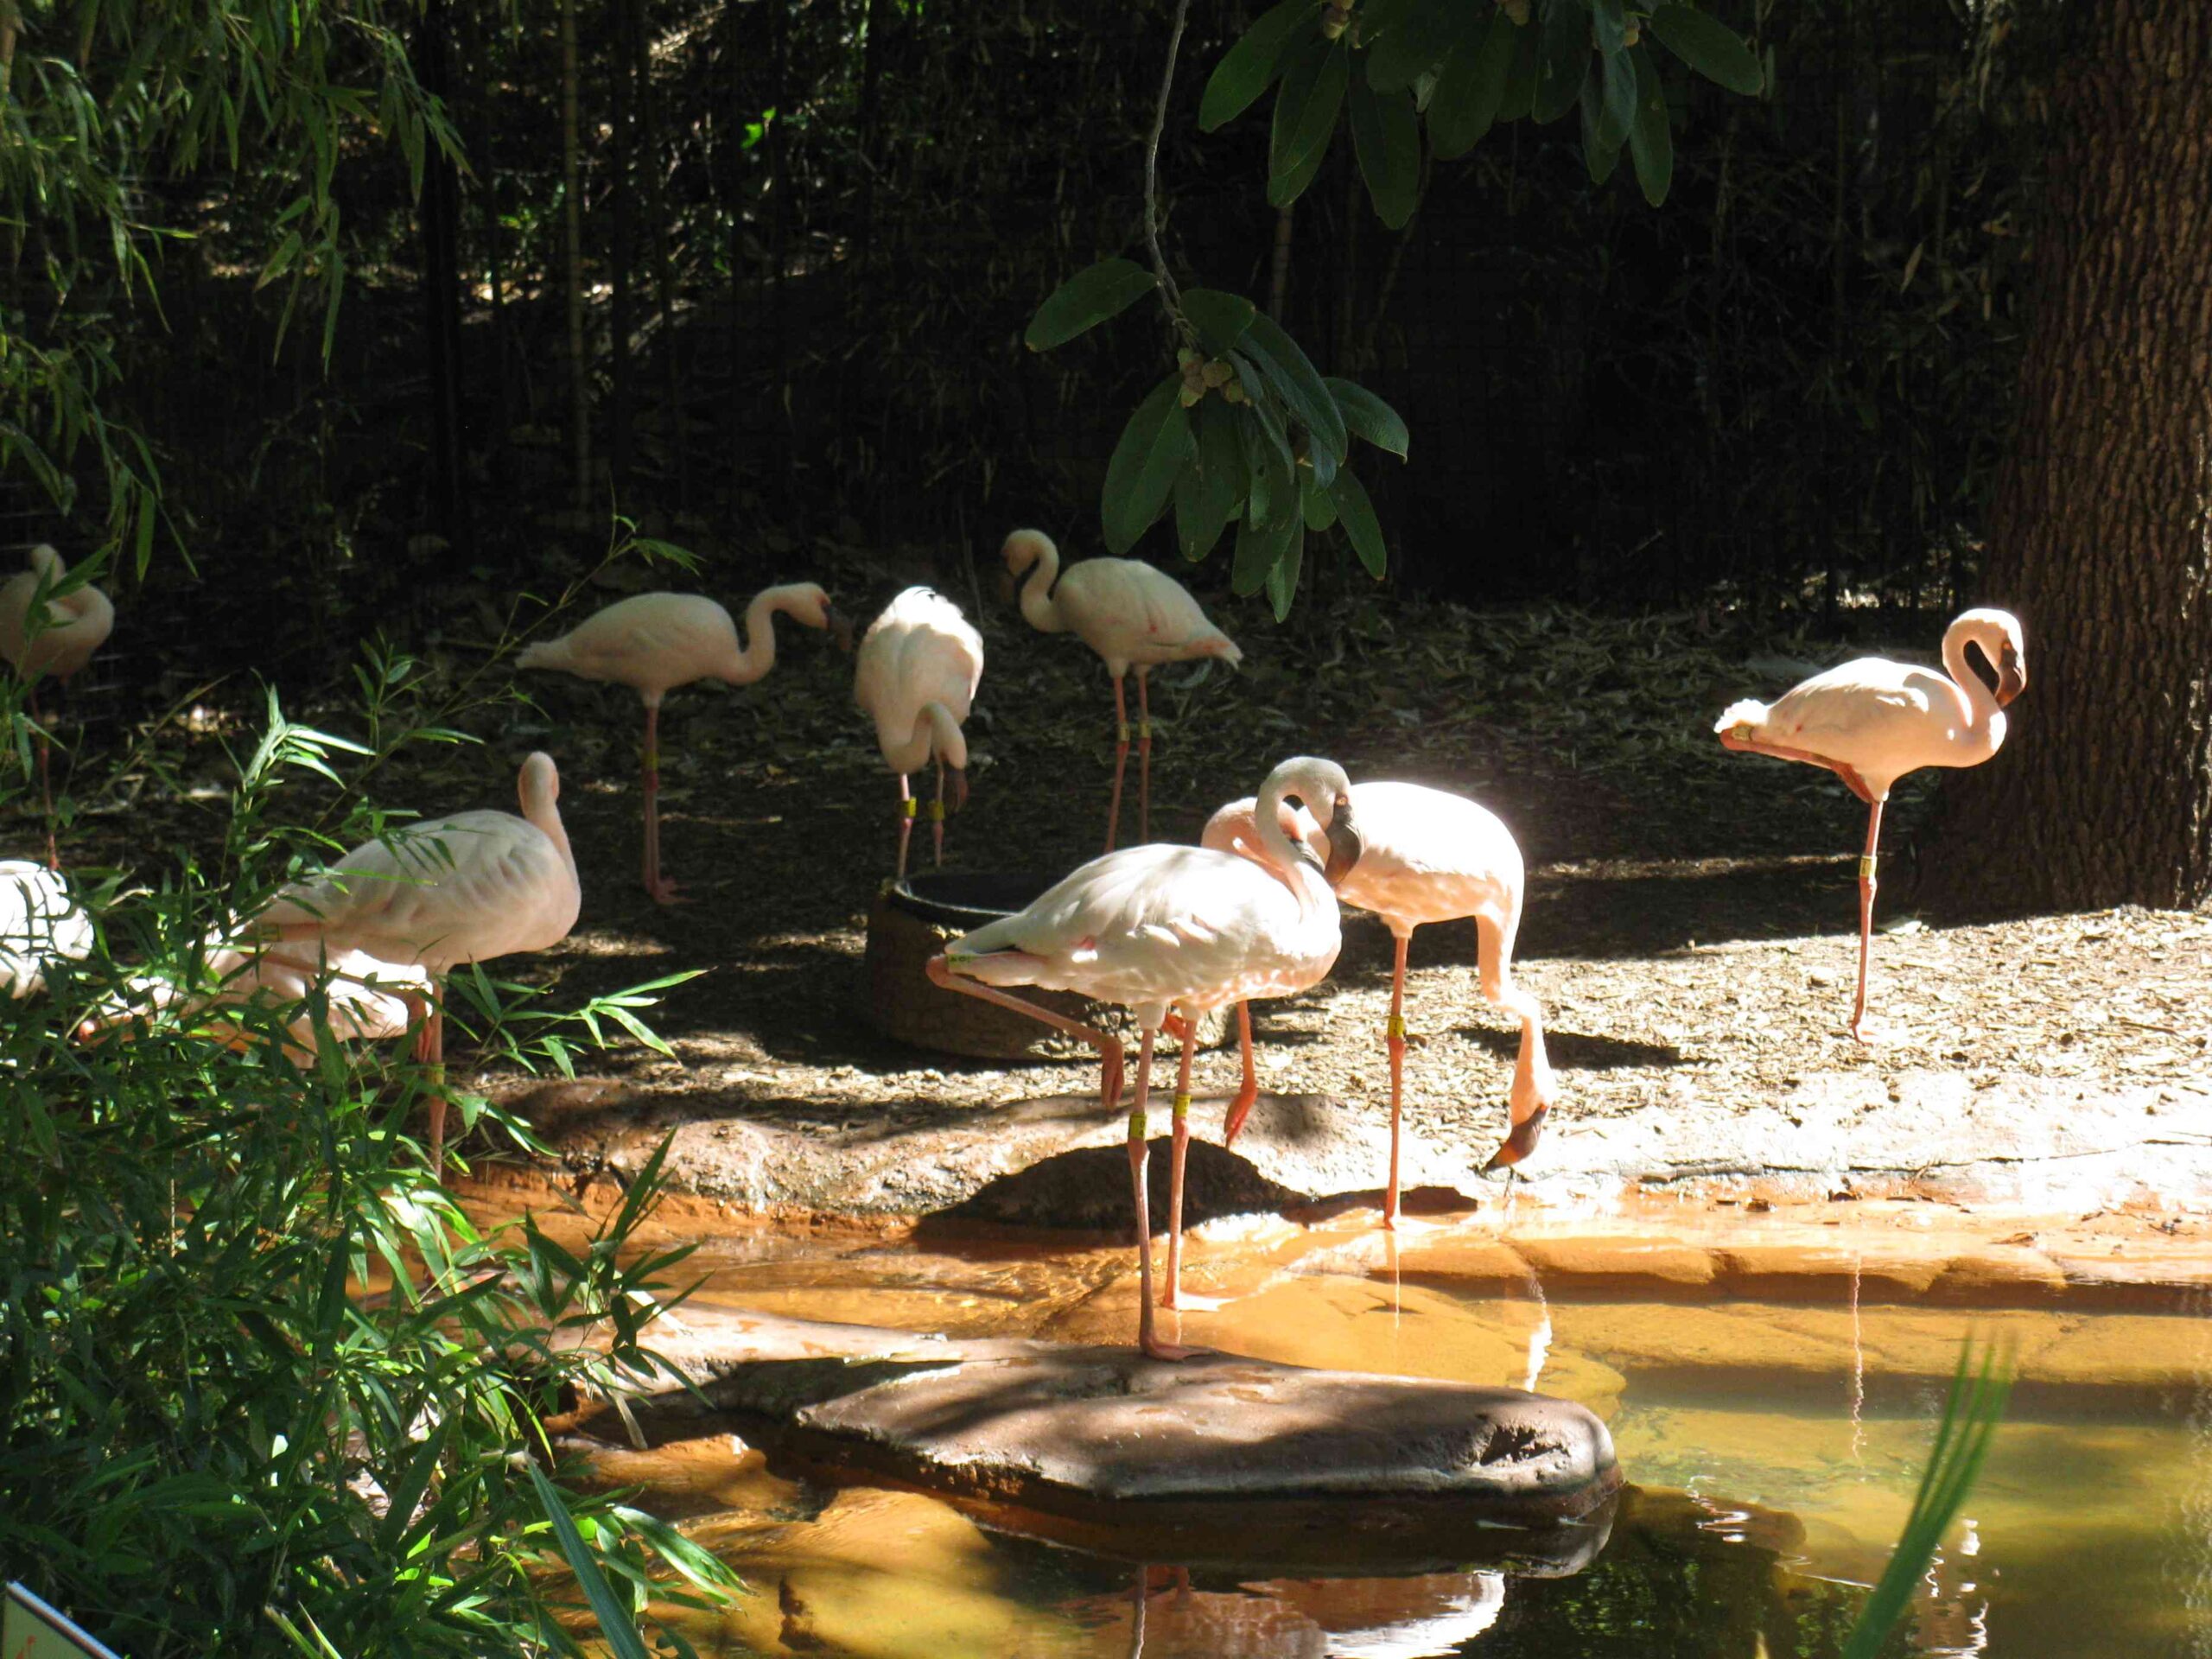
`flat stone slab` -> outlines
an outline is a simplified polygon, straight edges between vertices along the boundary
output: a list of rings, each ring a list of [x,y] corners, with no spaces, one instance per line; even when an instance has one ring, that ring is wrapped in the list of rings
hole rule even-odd
[[[1605,1423],[1582,1406],[1515,1389],[1301,1368],[1217,1353],[1160,1363],[1130,1350],[1010,1339],[970,1342],[686,1306],[683,1330],[648,1340],[698,1392],[658,1396],[642,1415],[669,1410],[694,1434],[702,1409],[734,1417],[774,1453],[817,1468],[897,1481],[973,1503],[1020,1511],[1044,1523],[1028,1528],[1127,1558],[1281,1566],[1311,1560],[1388,1560],[1408,1569],[1426,1562],[1483,1560],[1535,1572],[1572,1572],[1601,1547],[1620,1472]]]

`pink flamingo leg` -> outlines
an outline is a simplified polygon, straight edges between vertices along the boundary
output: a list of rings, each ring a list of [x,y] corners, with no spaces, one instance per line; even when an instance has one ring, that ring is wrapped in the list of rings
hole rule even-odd
[[[50,774],[50,740],[40,711],[35,683],[29,690],[29,705],[37,736],[37,753],[44,813],[48,842],[48,868],[58,872],[59,864]]]
[[[1140,702],[1140,719],[1138,726],[1138,746],[1140,762],[1140,823],[1141,842],[1149,841],[1148,817],[1149,801],[1149,760],[1152,747],[1152,736],[1148,709],[1148,670],[1140,666],[1136,671]]]
[[[1407,1045],[1402,1012],[1402,1001],[1410,934],[1399,934],[1395,940],[1394,970],[1391,1010],[1386,1028],[1390,1071],[1390,1141],[1388,1181],[1383,1208],[1383,1224],[1386,1230],[1396,1230],[1400,1209],[1402,1068]]]
[[[932,828],[934,867],[941,868],[943,864],[944,826],[944,790],[945,785],[944,766],[941,760],[937,763],[937,791],[930,812]]]
[[[667,905],[680,902],[676,883],[664,878],[661,869],[658,798],[660,786],[658,732],[658,702],[647,702],[643,757],[643,779],[645,803],[644,887],[654,902]]]
[[[1242,1077],[1238,1090],[1230,1104],[1224,1124],[1224,1146],[1232,1145],[1237,1134],[1241,1131],[1256,1100],[1258,1091],[1249,1003],[1239,1001],[1236,1007],[1242,1067]]]
[[[1188,1121],[1196,1032],[1194,1023],[1187,1020],[1180,1026],[1181,1047],[1175,1096],[1173,1099],[1167,1281],[1160,1305],[1172,1309],[1181,1307],[1179,1279],[1183,1246],[1183,1206],[1185,1162],[1190,1134]]]
[[[909,843],[915,817],[917,804],[910,788],[908,774],[902,772],[898,775],[900,802],[899,810],[899,848],[896,876],[902,880],[906,874]]]
[[[1109,805],[1109,824],[1104,849],[1108,853],[1115,850],[1125,767],[1129,745],[1129,727],[1127,719],[1122,677],[1116,675],[1114,681],[1118,737],[1116,745],[1116,768]]]
[[[1866,1041],[1864,1024],[1867,998],[1872,918],[1877,887],[1876,873],[1878,842],[1884,802],[1877,798],[1872,802],[1867,837],[1860,864],[1860,935],[1856,997],[1850,1030],[1854,1040]]]
[[[944,988],[983,1000],[1041,1021],[1093,1046],[1102,1056],[1102,1103],[1109,1111],[1118,1104],[1122,1085],[1123,1047],[1119,1039],[1098,1028],[1081,1023],[954,971],[944,955],[930,957],[925,970],[932,982]]]
[[[403,997],[417,1023],[413,1045],[414,1059],[428,1068],[430,1143],[429,1168],[434,1179],[442,1181],[444,1132],[447,1108],[442,1042],[442,1006],[440,988],[435,986],[427,998],[403,992]]]
[[[1154,1330],[1147,1180],[1147,1108],[1151,1064],[1156,1033],[1149,1027],[1142,1032],[1134,1103],[1128,1122],[1128,1144],[1140,1262],[1140,1324],[1137,1345],[1147,1357],[1168,1362],[1187,1357],[1192,1350],[1160,1342]]]

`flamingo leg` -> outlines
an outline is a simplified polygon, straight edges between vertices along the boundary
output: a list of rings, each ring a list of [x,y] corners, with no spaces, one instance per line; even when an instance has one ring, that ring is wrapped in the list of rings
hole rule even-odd
[[[1407,1046],[1402,1004],[1410,933],[1398,934],[1395,939],[1394,968],[1391,1008],[1386,1029],[1390,1074],[1390,1141],[1388,1178],[1383,1210],[1383,1227],[1392,1231],[1396,1230],[1400,1207],[1401,1178],[1401,1138],[1403,1059]]]
[[[899,793],[899,846],[896,874],[897,879],[903,880],[906,873],[909,843],[916,815],[917,803],[911,791],[908,773],[901,772],[898,776]]]
[[[43,809],[48,842],[48,869],[58,872],[59,868],[53,796],[50,780],[50,740],[39,709],[35,682],[28,692],[29,709],[36,733],[36,745]]]
[[[1148,710],[1148,670],[1140,666],[1136,671],[1140,705],[1140,718],[1137,729],[1140,766],[1140,842],[1149,842],[1148,816],[1149,804],[1149,761],[1152,747],[1152,735]]]
[[[435,984],[428,997],[402,993],[416,1020],[413,1046],[413,1058],[426,1068],[429,1096],[429,1168],[434,1179],[442,1181],[444,1132],[447,1110],[443,1057],[443,1020],[441,988]]]
[[[1081,1023],[952,970],[944,955],[931,957],[925,969],[931,981],[944,988],[987,1001],[1041,1021],[1095,1046],[1102,1056],[1102,1103],[1109,1111],[1118,1104],[1122,1085],[1123,1047],[1119,1039],[1101,1029]]]
[[[1128,1121],[1128,1148],[1140,1263],[1140,1324],[1137,1345],[1147,1357],[1171,1362],[1188,1357],[1190,1350],[1160,1342],[1155,1335],[1147,1183],[1148,1154],[1146,1114],[1151,1065],[1157,1031],[1148,1027],[1142,1033],[1137,1071],[1135,1098]]]
[[[1236,1007],[1243,1078],[1228,1109],[1224,1128],[1224,1146],[1231,1145],[1243,1128],[1256,1100],[1258,1090],[1249,1002],[1239,1001]]]
[[[647,702],[643,754],[643,784],[645,801],[644,886],[649,896],[658,904],[669,905],[680,902],[677,885],[663,876],[661,867],[658,800],[660,786],[658,731],[658,702]]]
[[[1185,1164],[1190,1133],[1188,1120],[1196,1032],[1194,1023],[1185,1020],[1183,1024],[1179,1072],[1173,1107],[1167,1283],[1160,1305],[1173,1309],[1181,1306],[1179,1280],[1183,1243],[1182,1219]]]
[[[937,763],[937,791],[930,809],[932,829],[934,867],[942,868],[943,861],[945,810],[944,798],[945,784],[943,762],[939,760]]]
[[[1520,1020],[1522,1033],[1509,1105],[1510,1126],[1508,1137],[1485,1166],[1485,1171],[1503,1167],[1509,1170],[1534,1150],[1557,1089],[1545,1049],[1540,1003],[1514,983],[1510,976],[1510,954],[1518,918],[1518,899],[1504,918],[1482,912],[1476,915],[1482,992],[1487,1002],[1513,1013]]]
[[[1866,1005],[1872,918],[1877,887],[1876,873],[1878,837],[1884,802],[1876,798],[1871,804],[1868,834],[1859,868],[1860,914],[1860,934],[1856,995],[1850,1028],[1853,1039],[1863,1043],[1866,1039],[1864,1024]]]
[[[1113,678],[1116,712],[1117,736],[1115,773],[1109,804],[1109,823],[1104,850],[1109,853],[1115,849],[1125,767],[1129,745],[1130,728],[1128,721],[1122,676],[1117,675]]]

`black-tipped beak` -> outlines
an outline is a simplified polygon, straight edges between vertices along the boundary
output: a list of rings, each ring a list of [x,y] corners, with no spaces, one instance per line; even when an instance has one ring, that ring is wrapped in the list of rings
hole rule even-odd
[[[851,619],[831,605],[825,607],[825,625],[842,652],[851,653],[855,645],[855,626]]]
[[[2027,682],[2025,671],[2018,652],[2009,645],[2002,647],[1999,666],[1999,681],[1994,696],[1999,707],[2006,706],[2024,690]]]
[[[1549,1109],[1548,1106],[1540,1106],[1529,1119],[1513,1126],[1508,1137],[1483,1168],[1485,1173],[1516,1165],[1529,1155],[1536,1146],[1543,1122]]]
[[[948,812],[956,814],[963,810],[969,800],[969,785],[965,768],[955,766],[945,769],[948,783]]]
[[[1348,798],[1339,798],[1325,832],[1330,851],[1324,869],[1325,878],[1332,888],[1337,887],[1357,864],[1363,851],[1362,840],[1353,823],[1351,804]]]

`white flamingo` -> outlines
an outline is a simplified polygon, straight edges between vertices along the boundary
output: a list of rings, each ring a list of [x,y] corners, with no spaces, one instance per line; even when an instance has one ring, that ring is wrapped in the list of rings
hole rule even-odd
[[[188,985],[160,975],[137,975],[129,982],[130,1001],[107,1008],[87,1022],[81,1033],[88,1038],[118,1025],[145,1020],[156,1010],[181,1008],[181,1018],[207,1020],[207,1032],[228,1046],[244,1049],[251,1037],[232,1017],[215,1014],[218,1009],[245,1007],[277,1012],[286,1015],[283,1052],[297,1066],[313,1063],[326,1033],[334,1042],[379,1041],[403,1036],[435,988],[421,966],[384,963],[356,950],[339,950],[324,962],[311,943],[289,951],[282,945],[217,946],[206,951],[195,980]],[[321,1020],[310,1002],[321,993]]]
[[[741,650],[735,626],[727,609],[711,599],[692,594],[647,594],[618,601],[563,635],[525,647],[516,658],[518,668],[559,670],[583,678],[626,685],[640,693],[645,709],[643,770],[645,834],[644,885],[656,903],[677,903],[679,891],[661,872],[658,806],[659,789],[658,715],[666,692],[703,678],[718,678],[734,685],[749,684],[768,674],[777,658],[772,618],[779,613],[810,628],[830,629],[849,647],[850,631],[818,584],[801,583],[769,588],[756,596],[746,611],[746,643]]]
[[[477,810],[408,826],[390,838],[354,847],[316,881],[289,888],[252,920],[250,939],[315,947],[282,954],[323,971],[354,950],[380,963],[418,963],[431,988],[416,1046],[417,1058],[432,1067],[431,1171],[441,1173],[446,1103],[442,1075],[442,982],[451,969],[514,953],[546,950],[567,937],[580,911],[581,893],[573,854],[557,809],[559,779],[551,757],[535,752],[523,763],[518,780],[522,815]]]
[[[41,787],[48,827],[49,870],[59,868],[54,827],[48,739],[38,709],[36,682],[48,676],[62,685],[84,668],[112,632],[114,607],[101,589],[87,582],[62,594],[53,592],[67,575],[67,566],[55,548],[41,543],[29,552],[26,569],[0,585],[0,654],[29,685],[29,708],[37,733]]]
[[[1297,757],[1276,766],[1262,786],[1262,841],[1275,861],[1272,867],[1210,849],[1147,844],[1104,855],[1080,867],[1025,909],[955,940],[927,965],[937,983],[1008,1007],[1090,1042],[1102,1054],[1102,1100],[1109,1110],[1119,1102],[1122,1065],[1121,1042],[1107,1033],[1008,995],[1004,986],[1065,989],[1130,1008],[1142,1033],[1134,1106],[1128,1121],[1128,1148],[1140,1249],[1141,1307],[1138,1344],[1151,1357],[1178,1358],[1184,1353],[1154,1338],[1146,1166],[1149,1074],[1156,1035],[1173,1011],[1181,1016],[1184,1037],[1173,1109],[1167,1306],[1176,1306],[1179,1287],[1182,1186],[1193,1047],[1190,1032],[1200,1013],[1249,997],[1288,995],[1319,982],[1335,961],[1340,943],[1333,885],[1359,856],[1346,774],[1328,760]],[[1282,833],[1277,808],[1294,797],[1321,823],[1329,850],[1325,860]]]
[[[1402,1072],[1407,1042],[1402,1006],[1410,938],[1419,925],[1465,918],[1476,923],[1480,988],[1485,1001],[1514,1014],[1522,1028],[1509,1102],[1509,1133],[1484,1170],[1511,1166],[1532,1153],[1558,1090],[1545,1048],[1541,1006],[1511,979],[1511,957],[1526,892],[1522,856],[1510,830],[1494,814],[1466,797],[1405,782],[1355,784],[1351,791],[1363,846],[1360,859],[1337,886],[1339,903],[1375,912],[1388,925],[1395,942],[1392,1001],[1385,1032],[1391,1073],[1390,1150],[1383,1216],[1385,1227],[1395,1228],[1399,1211]],[[1202,844],[1265,859],[1254,835],[1255,803],[1249,798],[1221,808],[1205,829]],[[1230,1108],[1224,1141],[1232,1142],[1257,1096],[1248,1009],[1238,1008],[1244,1080]],[[1303,817],[1293,828],[1310,844],[1318,845],[1320,831]]]
[[[2004,741],[2007,721],[2002,711],[2026,686],[2024,635],[2018,620],[2001,609],[1980,607],[1964,612],[1948,626],[1941,650],[1948,675],[1884,658],[1859,658],[1807,679],[1770,706],[1748,699],[1730,706],[1713,728],[1725,747],[1813,764],[1834,771],[1870,810],[1867,837],[1859,863],[1860,934],[1856,996],[1849,1030],[1863,1042],[1878,836],[1883,807],[1897,779],[1923,766],[1966,767],[1994,756]],[[1993,692],[1974,671],[1966,652],[1970,645],[1980,652],[1997,678]]]
[[[89,954],[95,938],[91,920],[73,898],[62,876],[34,861],[0,861],[0,990],[18,1000],[44,989],[47,969],[58,959],[80,960]]]
[[[1101,557],[1079,562],[1062,572],[1056,544],[1042,531],[1026,528],[1010,533],[1001,549],[1007,569],[1019,582],[1021,613],[1032,626],[1045,632],[1072,631],[1103,660],[1114,682],[1117,732],[1115,774],[1105,849],[1114,850],[1130,733],[1124,694],[1123,677],[1134,666],[1139,694],[1140,841],[1148,839],[1148,774],[1152,738],[1148,713],[1147,675],[1154,665],[1215,657],[1234,666],[1242,661],[1242,651],[1209,620],[1193,597],[1175,580],[1141,561]]]
[[[983,672],[983,639],[955,604],[927,587],[916,586],[902,591],[872,624],[860,644],[855,667],[855,700],[874,721],[884,762],[897,774],[900,793],[897,876],[904,878],[917,806],[908,776],[932,760],[937,766],[937,791],[930,807],[936,863],[942,865],[947,772],[951,777],[953,813],[966,804],[968,750],[962,728]]]

